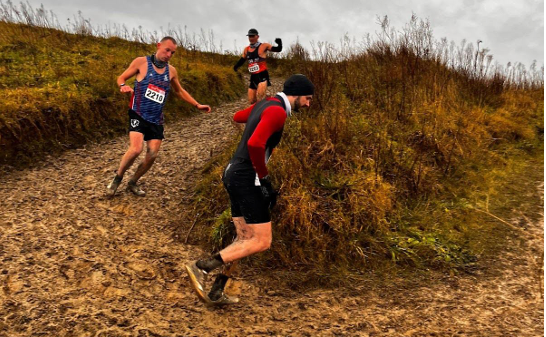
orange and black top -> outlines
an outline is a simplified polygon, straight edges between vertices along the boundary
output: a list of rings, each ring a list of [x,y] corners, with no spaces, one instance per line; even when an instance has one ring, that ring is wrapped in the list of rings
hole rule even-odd
[[[251,74],[256,74],[267,70],[266,61],[265,57],[260,57],[259,53],[259,49],[261,45],[259,41],[256,45],[252,46],[247,46],[245,49],[246,58],[248,61],[248,69]],[[253,51],[249,51],[251,47],[255,47]]]

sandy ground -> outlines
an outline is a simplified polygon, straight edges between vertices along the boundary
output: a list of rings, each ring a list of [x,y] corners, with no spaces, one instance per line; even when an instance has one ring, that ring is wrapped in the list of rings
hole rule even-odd
[[[141,181],[148,194],[145,198],[138,198],[125,191],[125,180],[114,199],[104,197],[105,188],[127,146],[127,136],[64,153],[61,157],[50,158],[33,169],[3,173],[0,178],[0,336],[362,336],[543,336],[543,222],[528,222],[523,215],[512,220],[513,225],[526,229],[521,238],[512,237],[505,253],[494,260],[483,260],[475,274],[455,276],[435,275],[409,280],[395,279],[386,286],[379,286],[371,280],[357,283],[352,289],[314,290],[304,293],[296,293],[264,279],[256,272],[243,272],[233,285],[232,292],[241,294],[241,303],[218,309],[203,306],[192,292],[183,267],[186,263],[206,254],[197,247],[185,245],[176,239],[173,223],[185,218],[185,202],[201,168],[211,156],[221,150],[232,138],[235,128],[230,121],[231,114],[246,105],[245,99],[217,107],[212,114],[203,114],[168,125],[160,155],[153,168]],[[532,192],[542,197],[542,189]]]

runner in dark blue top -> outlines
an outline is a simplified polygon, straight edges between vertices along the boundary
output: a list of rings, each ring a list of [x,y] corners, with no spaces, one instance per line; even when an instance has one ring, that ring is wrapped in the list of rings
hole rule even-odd
[[[268,174],[267,163],[274,149],[280,142],[285,122],[292,112],[309,106],[314,92],[314,87],[310,80],[303,75],[293,75],[284,82],[284,89],[274,97],[265,99],[245,109],[234,114],[234,121],[241,123],[247,123],[238,147],[224,172],[223,181],[230,198],[232,218],[236,228],[237,238],[233,243],[208,259],[196,261],[186,266],[192,285],[196,291],[199,298],[206,303],[232,303],[233,299],[226,296],[223,291],[230,273],[222,273],[218,275],[209,294],[205,294],[203,286],[205,275],[215,269],[227,263],[232,263],[244,257],[269,249],[272,238],[270,211],[275,202],[276,192],[273,188]]]
[[[163,128],[164,120],[163,109],[171,88],[176,96],[191,104],[200,110],[207,112],[211,110],[209,106],[199,104],[180,84],[176,69],[168,63],[177,48],[176,41],[171,37],[165,37],[157,45],[157,52],[150,56],[136,58],[124,72],[116,79],[121,93],[132,93],[129,108],[129,135],[130,143],[129,148],[122,158],[120,165],[113,180],[107,187],[107,196],[113,196],[118,188],[124,174],[143,150],[143,142],[147,142],[147,149],[146,156],[128,183],[128,189],[136,195],[144,197],[145,193],[135,182],[149,170],[156,158],[163,138]],[[134,89],[124,84],[127,80],[136,75]]]

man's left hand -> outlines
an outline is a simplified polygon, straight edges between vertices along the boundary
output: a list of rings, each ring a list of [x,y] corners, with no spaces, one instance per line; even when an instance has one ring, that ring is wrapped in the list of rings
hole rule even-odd
[[[279,192],[275,189],[273,187],[269,175],[268,175],[261,179],[260,178],[260,182],[262,193],[264,196],[269,205],[270,210],[271,209],[275,206]]]
[[[277,46],[272,46],[271,49],[272,52],[281,52],[283,47],[282,46],[282,40],[280,38],[276,38],[275,41],[277,44]]]
[[[206,105],[198,104],[197,103],[196,108],[199,110],[203,111],[210,114],[211,110],[210,106]]]
[[[273,189],[270,195],[269,202],[269,209],[272,210],[275,206],[277,202],[277,199],[279,195],[279,191],[275,189]]]

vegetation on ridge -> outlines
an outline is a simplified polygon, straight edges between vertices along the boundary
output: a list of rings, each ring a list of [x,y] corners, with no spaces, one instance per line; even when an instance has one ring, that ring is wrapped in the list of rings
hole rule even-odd
[[[16,166],[32,162],[44,154],[56,149],[65,149],[81,145],[88,141],[104,139],[127,130],[127,113],[129,97],[120,93],[115,83],[116,79],[128,66],[135,57],[152,54],[155,50],[155,44],[128,41],[117,37],[104,38],[94,36],[82,18],[73,33],[60,30],[60,26],[42,10],[35,10],[23,4],[18,8],[9,2],[5,4],[0,2],[0,90],[3,98],[0,103],[0,163]],[[226,66],[234,62],[234,56],[215,54],[186,49],[182,43],[171,61],[178,70],[182,85],[191,95],[204,104],[214,105],[224,101],[240,97],[245,87],[243,79]],[[166,110],[166,122],[191,113],[195,109],[170,95]]]
[[[315,276],[332,275],[334,270],[362,270],[388,259],[398,264],[432,267],[465,268],[475,262],[480,231],[486,231],[476,216],[477,201],[494,192],[502,171],[511,171],[515,160],[537,156],[543,146],[543,79],[539,72],[520,72],[493,67],[487,54],[465,46],[451,50],[448,44],[434,41],[428,24],[414,17],[403,31],[395,32],[384,22],[384,32],[377,41],[369,41],[365,48],[348,47],[341,51],[328,44],[318,44],[312,54],[300,45],[293,45],[286,59],[278,62],[285,74],[302,73],[310,77],[317,87],[312,110],[288,120],[281,145],[270,160],[270,170],[281,191],[281,198],[273,214],[274,242],[270,251],[250,260],[263,266],[277,266],[309,272]],[[207,177],[200,186],[195,206],[198,213],[206,215],[198,219],[201,236],[215,250],[230,242],[233,233],[226,194],[222,190],[220,175],[231,153],[226,153],[206,168]]]
[[[464,42],[460,45],[434,40],[429,24],[414,17],[402,31],[391,29],[386,18],[380,22],[383,30],[376,41],[367,37],[358,45],[348,40],[338,49],[327,43],[313,44],[311,53],[297,43],[279,58],[270,59],[269,66],[282,74],[304,73],[315,83],[317,90],[311,110],[288,120],[282,142],[271,159],[271,172],[281,191],[281,197],[273,214],[274,238],[272,249],[251,259],[252,263],[271,268],[282,267],[328,283],[334,276],[349,270],[359,272],[383,263],[457,270],[469,268],[491,240],[482,236],[493,234],[493,226],[478,215],[488,213],[495,197],[501,199],[499,191],[532,166],[542,164],[544,100],[543,70],[533,64],[528,71],[520,64],[503,67],[493,63],[488,51]],[[42,8],[35,10],[22,3],[20,8],[0,2],[0,90],[4,99],[0,102],[0,163],[15,165],[28,162],[51,149],[71,147],[119,133],[126,129],[126,106],[128,98],[118,93],[114,80],[134,57],[152,53],[157,35],[115,26],[116,31],[96,29],[80,16],[66,30]],[[171,63],[179,70],[183,86],[200,102],[211,104],[238,97],[245,91],[245,82],[230,69],[238,56],[218,54],[212,39],[203,45],[208,52],[198,51],[196,39],[179,31],[175,37],[183,42]],[[234,235],[229,213],[227,196],[220,181],[221,174],[236,144],[236,138],[232,148],[212,160],[206,168],[195,198],[195,213],[186,216],[196,220],[193,236],[215,250],[229,243]],[[166,109],[167,121],[192,109],[178,100],[170,100]]]

